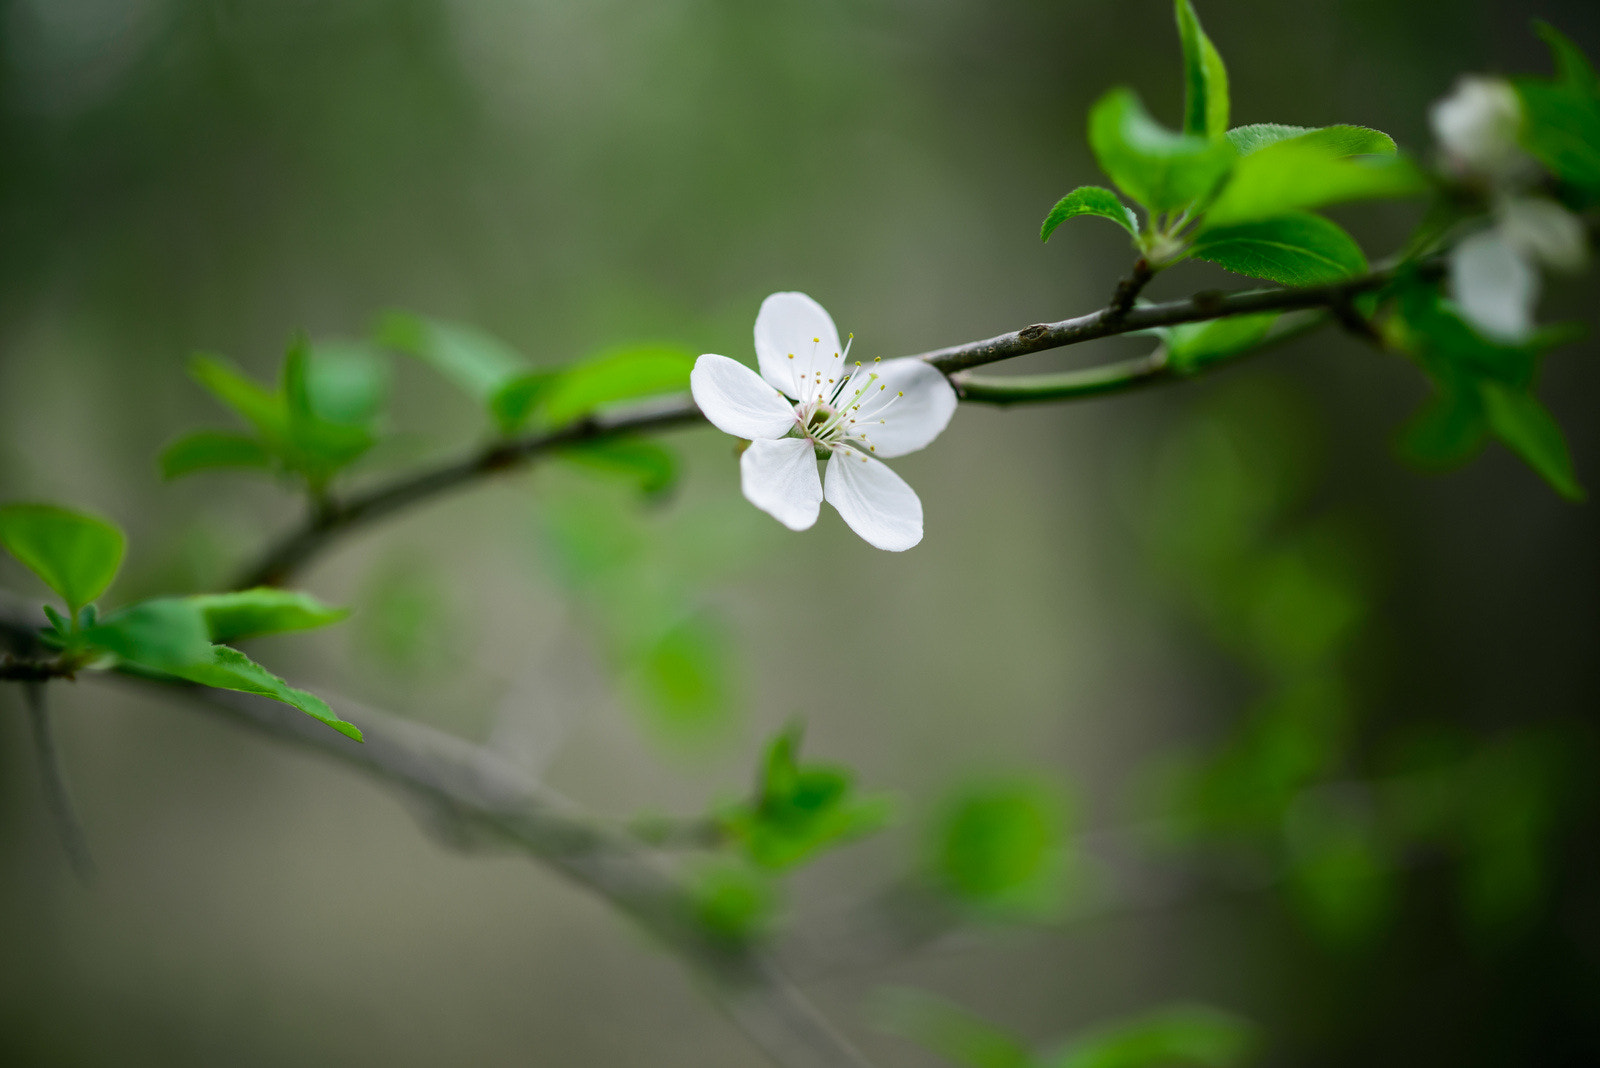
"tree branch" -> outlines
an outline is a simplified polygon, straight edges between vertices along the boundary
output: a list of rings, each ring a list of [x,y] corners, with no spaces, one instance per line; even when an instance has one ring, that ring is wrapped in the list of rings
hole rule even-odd
[[[606,900],[644,927],[707,979],[720,1007],[777,1064],[790,1068],[871,1068],[862,1054],[832,1028],[761,948],[715,942],[696,922],[687,891],[643,844],[600,821],[589,819],[569,802],[496,753],[420,724],[341,701],[340,713],[363,729],[365,743],[357,743],[290,707],[258,696],[129,674],[112,676],[117,682],[187,699],[194,705],[278,741],[291,743],[363,772],[424,802],[483,839],[516,848]],[[0,641],[28,642],[38,624],[10,598],[0,598]]]
[[[342,501],[329,498],[297,529],[272,546],[231,585],[238,589],[279,584],[333,540],[394,512],[503,471],[517,469],[547,454],[595,440],[701,422],[704,418],[689,397],[670,397],[614,414],[589,418],[557,431],[540,433],[492,444],[470,456],[394,480]]]
[[[962,400],[1003,405],[1076,399],[1103,393],[1120,392],[1167,381],[1185,379],[1248,356],[1254,356],[1317,329],[1329,321],[1325,312],[1309,311],[1287,313],[1261,341],[1240,352],[1209,359],[1200,367],[1183,367],[1173,363],[1164,343],[1147,355],[1100,366],[1052,374],[1009,376],[979,376],[963,370],[948,377]]]
[[[1138,306],[1120,314],[1111,306],[1082,316],[1053,323],[1042,323],[980,341],[924,353],[916,356],[949,375],[967,369],[1036,352],[1157,327],[1217,319],[1235,315],[1271,311],[1287,311],[1325,307],[1386,285],[1395,275],[1390,271],[1378,271],[1329,285],[1231,292],[1207,291],[1183,300]]]
[[[1380,288],[1391,280],[1394,272],[1379,271],[1330,285],[1231,292],[1207,291],[1184,300],[1127,307],[1150,276],[1136,266],[1134,273],[1120,285],[1111,305],[1086,315],[1049,324],[1035,324],[1001,336],[914,355],[948,374],[963,399],[1001,403],[1023,400],[1061,400],[1133,389],[1172,377],[1171,371],[1146,358],[1071,373],[1068,377],[1005,380],[1004,393],[998,381],[959,377],[967,369],[1028,354],[1157,327],[1222,318],[1237,314],[1343,306],[1355,295]],[[232,584],[235,589],[280,584],[332,541],[381,517],[485,477],[522,466],[560,449],[599,439],[697,423],[704,419],[689,397],[675,397],[588,419],[563,429],[495,443],[472,455],[417,474],[400,478],[344,500],[330,499],[299,527],[274,544]]]

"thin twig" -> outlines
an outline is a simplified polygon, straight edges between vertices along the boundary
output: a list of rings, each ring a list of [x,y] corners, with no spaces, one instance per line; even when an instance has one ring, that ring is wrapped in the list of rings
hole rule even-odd
[[[604,438],[697,423],[704,419],[689,397],[666,399],[579,422],[567,428],[497,443],[468,456],[416,474],[405,476],[344,500],[332,499],[306,522],[277,542],[237,578],[234,588],[280,584],[334,540],[380,517],[499,472],[517,468],[560,449]],[[1148,279],[1137,267],[1109,306],[1084,316],[1053,323],[1032,325],[1006,335],[914,355],[950,375],[960,393],[964,383],[953,376],[967,369],[1036,352],[1147,329],[1255,312],[1321,308],[1385,286],[1394,273],[1382,270],[1330,285],[1232,292],[1207,291],[1184,300],[1119,308],[1124,296],[1130,303]],[[1146,359],[1082,371],[1082,384],[1050,399],[1065,399],[1137,388],[1167,377]],[[966,400],[996,400],[968,380]]]
[[[1138,387],[1191,378],[1244,358],[1258,355],[1314,330],[1328,321],[1328,315],[1318,309],[1286,313],[1266,337],[1243,351],[1209,359],[1198,367],[1184,366],[1173,360],[1165,344],[1159,345],[1148,354],[1118,362],[1060,373],[1031,375],[974,375],[970,372],[958,372],[948,377],[964,401],[1002,405],[1047,402],[1081,398],[1103,393],[1130,391]]]
[[[328,498],[299,528],[271,547],[232,584],[234,588],[278,585],[333,540],[399,510],[504,471],[520,468],[533,460],[563,449],[599,439],[702,422],[703,416],[688,397],[675,397],[626,410],[619,415],[586,419],[561,430],[535,434],[490,445],[469,456],[388,483],[341,501]]]
[[[45,697],[45,687],[43,681],[27,681],[22,684],[33,737],[35,753],[46,803],[64,850],[75,874],[84,885],[91,885],[95,876],[95,867],[81,823],[76,814],[61,762]]]
[[[1383,287],[1395,277],[1392,271],[1378,271],[1337,283],[1308,287],[1267,289],[1235,292],[1207,291],[1182,300],[1137,306],[1118,316],[1109,306],[1083,316],[1052,323],[1041,323],[981,341],[923,353],[916,356],[948,374],[1036,352],[1157,327],[1216,319],[1240,314],[1326,307],[1335,301]]]
[[[1124,315],[1133,307],[1138,296],[1154,277],[1156,272],[1146,257],[1141,256],[1135,263],[1129,275],[1120,281],[1108,306],[1108,310],[1114,317]]]

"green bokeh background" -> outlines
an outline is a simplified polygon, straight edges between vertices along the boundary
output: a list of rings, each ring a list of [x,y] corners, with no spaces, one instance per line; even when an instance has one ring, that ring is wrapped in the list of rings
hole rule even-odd
[[[161,485],[153,457],[180,430],[226,422],[183,372],[190,353],[221,352],[268,378],[291,331],[355,338],[387,307],[472,322],[550,364],[640,339],[750,359],[750,325],[763,295],[798,288],[822,301],[865,356],[909,354],[1091,309],[1105,299],[1130,258],[1121,230],[1088,219],[1039,244],[1039,219],[1071,186],[1099,180],[1081,136],[1088,103],[1123,82],[1175,124],[1182,87],[1168,3],[839,0],[812,3],[202,0],[7,0],[0,16],[0,500],[48,498],[111,515],[130,532],[131,561],[110,600],[214,585],[299,513],[295,499],[264,480],[207,476]],[[1348,747],[1359,769],[1418,724],[1455,724],[1493,751],[1513,729],[1546,728],[1583,770],[1600,695],[1600,595],[1593,505],[1566,505],[1498,446],[1460,473],[1425,477],[1393,458],[1393,433],[1425,393],[1415,369],[1331,333],[1192,385],[1028,411],[965,408],[934,446],[896,464],[925,501],[927,540],[904,556],[871,551],[828,510],[813,532],[790,535],[742,502],[728,439],[707,428],[674,432],[687,477],[669,502],[639,506],[580,473],[545,468],[443,499],[346,541],[303,576],[304,587],[358,612],[342,629],[259,644],[256,654],[299,684],[493,743],[599,812],[692,812],[744,789],[766,737],[798,716],[809,748],[902,798],[899,830],[829,856],[794,879],[787,906],[803,930],[917,862],[919,830],[953,784],[986,775],[1038,774],[1076,797],[1083,825],[1121,827],[1147,810],[1152,778],[1177,747],[1222,739],[1264,685],[1213,618],[1215,554],[1188,552],[1241,474],[1274,530],[1337,524],[1329,573],[1364,605],[1341,667],[1360,718]],[[0,1058],[15,1064],[751,1064],[756,1056],[676,964],[584,893],[517,858],[465,856],[440,847],[401,800],[332,766],[158,700],[87,680],[54,688],[67,764],[102,875],[93,890],[73,883],[45,816],[15,693],[0,690]],[[1388,925],[1351,945],[1320,937],[1280,891],[1258,886],[1068,924],[945,941],[883,968],[814,975],[806,985],[824,1009],[886,1066],[935,1063],[862,1016],[863,995],[885,982],[931,988],[1038,1042],[1174,998],[1206,1000],[1261,1022],[1272,1064],[1585,1063],[1600,1055],[1600,882],[1593,797],[1563,793],[1538,892],[1488,933],[1453,920],[1455,882],[1438,863],[1407,869]],[[1465,70],[1546,71],[1529,19],[1542,14],[1600,55],[1600,14],[1589,4],[1244,2],[1200,9],[1232,73],[1235,122],[1368,123],[1425,152],[1427,107]],[[665,601],[727,632],[733,712],[692,729],[651,716],[612,670],[618,618]],[[480,415],[416,364],[397,364],[391,438],[357,478],[466,449],[485,434]],[[1600,486],[1599,374],[1590,340],[1551,358],[1541,393],[1568,431],[1581,478]],[[597,578],[557,547],[584,508],[637,513],[635,562]],[[1403,205],[1335,212],[1379,256],[1414,217]],[[1593,276],[1554,284],[1544,315],[1593,319]],[[1039,370],[1139,351],[1128,338],[1027,361]],[[1157,280],[1158,297],[1238,281],[1196,266]],[[1230,466],[1183,465],[1205,434],[1236,434]],[[37,595],[31,576],[0,559],[0,587]]]

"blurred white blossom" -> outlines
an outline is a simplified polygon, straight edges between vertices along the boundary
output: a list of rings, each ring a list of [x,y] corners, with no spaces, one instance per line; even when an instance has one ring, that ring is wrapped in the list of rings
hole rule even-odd
[[[1484,335],[1510,344],[1525,340],[1534,332],[1534,312],[1541,289],[1541,269],[1575,271],[1584,267],[1588,251],[1583,222],[1556,201],[1531,191],[1541,174],[1537,164],[1519,145],[1525,116],[1514,87],[1504,79],[1470,76],[1462,78],[1451,95],[1433,104],[1429,117],[1449,174],[1465,184],[1481,189],[1490,200],[1490,226],[1461,240],[1449,254],[1451,291],[1463,317]]]

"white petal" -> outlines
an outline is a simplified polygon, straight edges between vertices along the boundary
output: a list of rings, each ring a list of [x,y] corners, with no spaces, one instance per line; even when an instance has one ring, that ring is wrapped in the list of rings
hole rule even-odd
[[[1492,229],[1467,237],[1451,252],[1450,269],[1453,294],[1463,317],[1488,337],[1511,342],[1524,340],[1532,333],[1532,314],[1539,288],[1539,274],[1505,239],[1500,230]]]
[[[1578,217],[1555,201],[1539,197],[1507,197],[1498,205],[1501,230],[1507,242],[1526,256],[1556,270],[1575,272],[1585,267],[1588,253],[1587,237],[1583,223]]]
[[[888,551],[903,551],[916,545],[923,537],[923,514],[920,500],[911,487],[888,467],[851,449],[837,449],[829,460],[826,477],[826,498],[839,512],[851,529],[873,546]]]
[[[867,387],[859,408],[849,414],[859,421],[847,425],[848,430],[865,435],[874,456],[889,458],[898,457],[925,447],[946,428],[957,406],[955,392],[943,374],[925,362],[910,357],[882,362],[870,369],[880,377],[872,382],[860,375],[855,385]]]
[[[806,439],[754,440],[741,457],[741,488],[747,500],[791,529],[798,531],[810,528],[817,520],[823,495],[813,444]]]
[[[754,329],[755,346],[762,377],[770,384],[798,400],[813,400],[820,389],[830,389],[826,379],[840,377],[844,365],[843,352],[835,325],[825,309],[806,294],[795,292],[780,292],[769,295],[762,303]]]
[[[729,358],[714,354],[704,354],[698,358],[690,376],[691,390],[696,404],[707,418],[718,428],[737,437],[752,439],[773,439],[783,437],[797,423],[794,407],[749,368]]]

